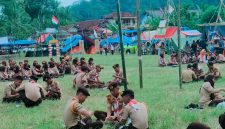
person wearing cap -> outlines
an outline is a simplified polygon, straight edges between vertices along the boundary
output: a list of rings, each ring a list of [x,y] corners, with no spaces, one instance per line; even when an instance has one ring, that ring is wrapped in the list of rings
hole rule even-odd
[[[91,121],[91,117],[93,114],[93,112],[89,110],[88,110],[82,105],[90,94],[86,88],[80,87],[77,91],[76,96],[72,98],[72,99],[68,104],[65,109],[64,116],[64,121],[66,128],[67,129],[87,129],[91,128],[95,129],[99,129],[103,127],[103,123],[99,121],[100,122],[93,122]]]
[[[29,82],[23,85],[22,85],[16,89],[13,89],[17,92],[19,92],[20,96],[26,107],[32,107],[37,106],[42,102],[42,98],[44,98],[46,94],[46,92],[43,87],[39,84],[37,82],[38,78],[34,76],[31,76]]]
[[[89,72],[88,83],[91,89],[92,88],[103,88],[105,84],[105,83],[101,81],[99,75],[100,77],[100,73],[102,69],[103,69],[105,68],[99,65],[96,65],[95,69],[93,69],[93,70]]]
[[[126,129],[147,129],[148,127],[148,113],[146,105],[143,103],[141,103],[134,99],[134,92],[131,90],[124,90],[121,96],[123,97],[123,101],[125,105],[125,107],[123,109],[123,113],[121,117],[119,119],[119,123],[116,127],[116,129],[121,129],[119,128]],[[130,124],[126,125],[125,125],[127,122],[129,118],[131,120]]]
[[[59,99],[61,98],[61,92],[60,87],[58,82],[54,80],[53,79],[50,75],[46,75],[43,77],[43,81],[45,81],[47,85],[45,89],[47,92],[46,98],[49,99],[54,99],[52,100]]]
[[[101,111],[95,111],[94,116],[95,114],[95,117],[99,120],[113,122],[118,122],[118,117],[121,116],[122,113],[123,103],[120,90],[118,83],[114,82],[110,82],[108,86],[108,88],[110,92],[110,94],[106,96],[107,100],[107,112]]]
[[[220,73],[218,68],[215,67],[213,62],[208,62],[208,71],[205,75],[205,77],[209,75],[213,75],[215,79],[219,79],[221,77],[221,73]]]
[[[218,128],[219,129],[225,129],[225,113],[224,113],[220,115],[219,118],[219,124],[220,124]]]
[[[73,81],[73,84],[74,88],[77,87],[89,87],[88,84],[88,74],[90,71],[88,67],[86,66],[81,66],[81,70],[75,77]]]
[[[122,70],[121,72],[119,64],[115,64],[113,67],[114,71],[115,71],[115,75],[113,75],[114,79],[111,81],[116,82],[119,84],[121,84],[123,79],[122,74]]]
[[[8,85],[5,89],[4,95],[3,102],[14,102],[19,100],[20,98],[19,92],[18,94],[15,90],[16,89],[21,85],[23,81],[23,77],[21,76],[17,76],[14,81],[14,82]]]
[[[197,76],[196,75],[192,70],[192,66],[193,65],[189,64],[187,65],[187,69],[182,72],[182,82],[185,83],[193,82],[193,81],[197,80]]]

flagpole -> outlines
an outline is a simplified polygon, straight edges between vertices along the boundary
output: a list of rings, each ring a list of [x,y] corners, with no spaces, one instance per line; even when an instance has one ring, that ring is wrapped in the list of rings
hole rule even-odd
[[[125,81],[127,81],[126,70],[125,60],[124,53],[123,39],[121,23],[121,19],[120,6],[120,0],[117,0],[117,10],[118,24],[119,34],[120,38],[120,42],[121,56],[122,61],[123,73],[123,77]],[[124,84],[124,88],[126,91],[127,87],[127,82],[125,82]]]
[[[141,39],[140,34],[141,36],[140,23],[140,0],[136,0],[136,5],[137,19],[137,27],[138,41],[138,53],[139,67],[139,74],[140,88],[143,89],[143,84],[142,69],[142,59],[141,44]]]
[[[180,11],[181,6],[181,2],[182,1],[178,0],[178,49],[179,63],[179,83],[180,89],[182,89],[182,85],[181,72],[182,68],[181,67],[181,33],[180,35],[181,31],[181,22],[180,17],[181,19],[180,15],[181,11],[180,13],[181,9]]]

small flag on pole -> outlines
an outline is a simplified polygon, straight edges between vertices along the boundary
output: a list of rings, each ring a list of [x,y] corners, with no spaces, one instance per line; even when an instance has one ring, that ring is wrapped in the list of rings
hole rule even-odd
[[[174,10],[174,8],[170,5],[169,4],[168,13],[171,14],[172,14]]]
[[[218,17],[219,22],[223,22],[223,21],[220,15]]]
[[[52,16],[52,23],[57,24],[55,25],[59,24],[59,21],[56,16]]]

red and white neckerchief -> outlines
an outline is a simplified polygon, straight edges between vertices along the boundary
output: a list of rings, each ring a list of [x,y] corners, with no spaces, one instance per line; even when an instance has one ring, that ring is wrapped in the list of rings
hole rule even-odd
[[[136,105],[138,102],[138,101],[134,99],[132,100],[127,104],[132,108],[133,111],[137,111],[138,109],[136,106]]]

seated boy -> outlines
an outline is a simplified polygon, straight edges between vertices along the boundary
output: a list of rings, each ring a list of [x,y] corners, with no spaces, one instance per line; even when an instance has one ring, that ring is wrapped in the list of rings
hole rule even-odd
[[[45,81],[47,85],[45,89],[47,92],[46,98],[49,99],[54,99],[52,100],[56,99],[60,99],[61,97],[61,92],[59,84],[57,81],[53,80],[51,76],[47,75],[46,74],[43,78],[43,81]]]
[[[20,100],[20,96],[19,93],[18,93],[14,90],[17,89],[21,85],[23,81],[23,77],[21,76],[17,76],[14,81],[14,82],[10,84],[5,88],[5,92],[3,100],[3,102],[13,102],[18,101]]]
[[[104,86],[104,82],[101,81],[99,76],[101,75],[99,75],[102,69],[105,69],[99,65],[96,65],[95,69],[94,69],[91,71],[89,73],[88,81],[90,88],[103,88]]]

